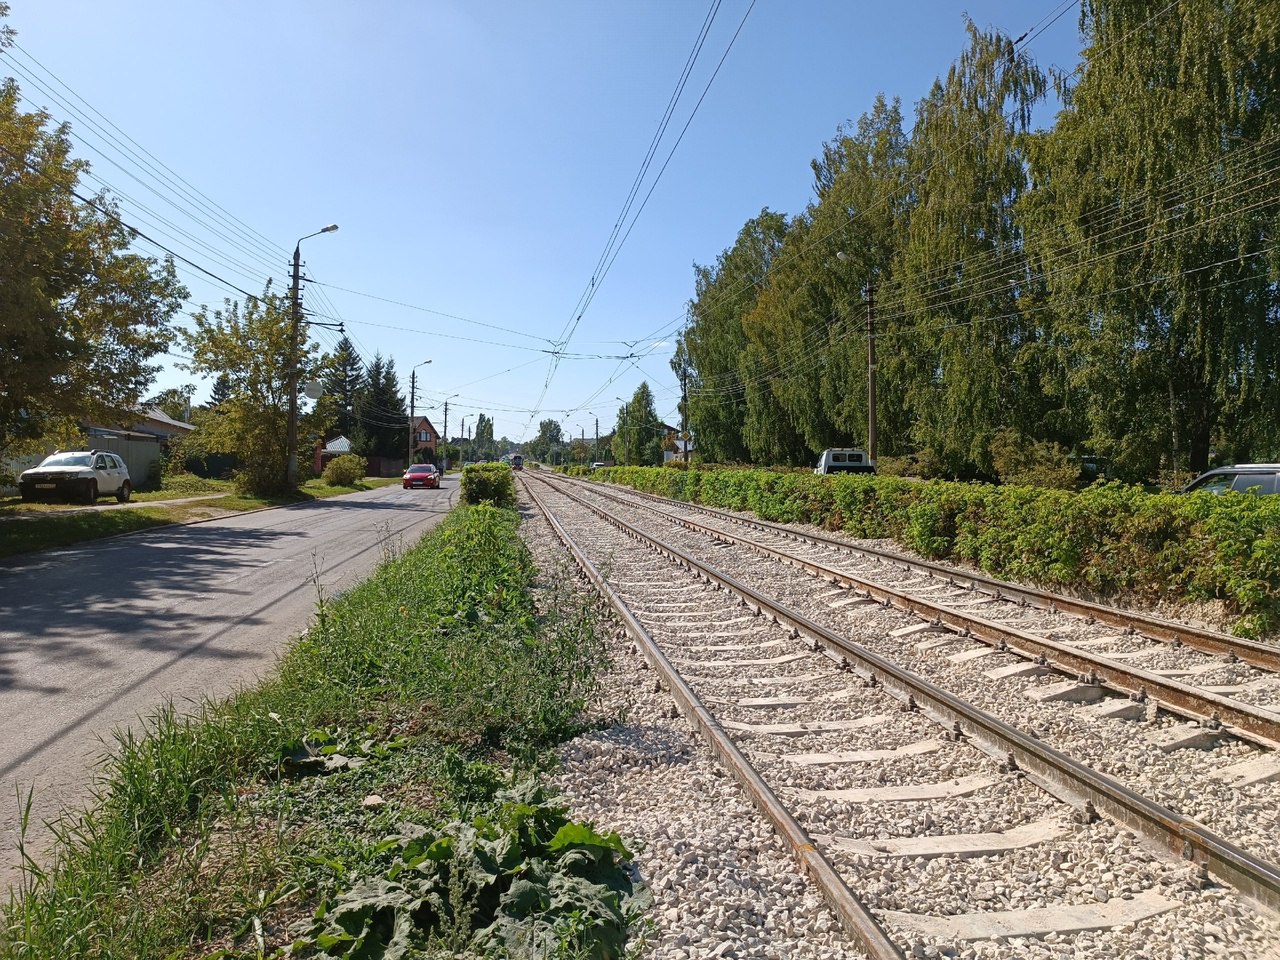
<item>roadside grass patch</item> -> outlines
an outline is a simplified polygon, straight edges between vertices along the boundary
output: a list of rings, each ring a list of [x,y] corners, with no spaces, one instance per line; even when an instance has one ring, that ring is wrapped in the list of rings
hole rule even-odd
[[[246,511],[272,506],[281,506],[328,498],[400,483],[399,478],[366,478],[353,486],[332,486],[317,480],[309,481],[294,495],[266,498],[230,492],[225,496],[183,504],[149,507],[95,510],[82,504],[23,502],[18,497],[0,498],[0,558],[33,551],[69,545],[203,517],[211,510]],[[168,490],[133,495],[135,500],[144,501],[173,499],[187,494]],[[229,481],[210,481],[218,485],[212,492],[234,490]]]
[[[60,514],[56,512],[45,513],[0,521],[0,558],[36,550],[59,547],[165,525],[174,521],[166,508],[138,508],[136,509]]]
[[[589,604],[544,613],[535,606],[536,567],[518,535],[516,513],[483,506],[456,511],[405,555],[388,558],[370,579],[332,600],[320,596],[315,625],[282,656],[277,674],[250,690],[184,714],[165,706],[138,732],[121,731],[102,772],[97,800],[85,815],[63,821],[46,867],[31,863],[0,924],[0,958],[267,957],[294,943],[293,956],[395,956],[397,950],[455,949],[515,958],[530,943],[545,957],[621,957],[630,920],[643,901],[624,866],[629,855],[620,840],[575,823],[530,780],[554,744],[576,733],[605,658]]]

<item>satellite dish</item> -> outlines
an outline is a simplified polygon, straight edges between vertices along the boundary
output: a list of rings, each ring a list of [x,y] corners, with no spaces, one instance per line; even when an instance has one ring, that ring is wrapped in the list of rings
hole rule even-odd
[[[304,393],[306,397],[313,400],[317,400],[323,396],[323,386],[321,382],[317,381],[310,381],[305,384],[304,389]]]

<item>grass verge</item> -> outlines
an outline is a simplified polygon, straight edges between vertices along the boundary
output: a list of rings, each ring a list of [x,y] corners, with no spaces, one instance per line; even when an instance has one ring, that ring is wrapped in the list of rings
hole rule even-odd
[[[173,511],[160,507],[112,511],[88,512],[59,516],[55,514],[43,514],[19,520],[2,521],[0,541],[0,558],[32,551],[63,546],[169,524],[175,522]]]
[[[334,600],[319,599],[316,623],[283,657],[275,677],[224,702],[205,704],[191,716],[165,707],[139,732],[121,733],[89,813],[58,825],[56,845],[47,866],[30,865],[0,924],[0,958],[267,957],[288,946],[296,956],[460,955],[612,958],[623,956],[631,912],[642,902],[623,866],[628,854],[618,838],[572,822],[528,778],[550,746],[577,731],[582,707],[593,693],[603,654],[592,613],[564,590],[540,609],[531,597],[537,569],[518,535],[516,514],[483,506],[456,511],[406,555],[388,558],[371,578]]]
[[[332,486],[317,480],[308,481],[293,495],[277,497],[260,497],[234,493],[227,482],[216,481],[212,492],[227,490],[227,495],[183,504],[120,509],[93,509],[81,504],[45,503],[23,503],[18,497],[0,498],[0,558],[37,550],[69,545],[168,524],[185,522],[198,516],[208,516],[208,511],[246,511],[271,506],[280,506],[344,495],[400,483],[399,478],[368,478],[354,486]],[[164,489],[134,495],[141,502],[169,500],[199,494]]]

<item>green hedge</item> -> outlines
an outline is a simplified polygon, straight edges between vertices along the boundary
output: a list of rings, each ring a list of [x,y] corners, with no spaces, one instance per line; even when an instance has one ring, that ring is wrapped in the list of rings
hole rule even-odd
[[[332,459],[325,465],[322,475],[324,482],[332,486],[352,486],[363,480],[367,470],[367,459],[354,454],[345,454]]]
[[[488,503],[498,507],[514,508],[516,504],[516,495],[513,470],[505,463],[483,463],[466,466],[462,471],[461,492],[463,502],[472,505]]]
[[[676,471],[661,468],[615,467],[595,471],[595,478],[686,501],[753,513],[769,521],[811,523],[859,537],[891,539],[928,557],[967,562],[995,576],[1028,583],[1152,601],[1223,600],[1235,618],[1235,633],[1255,637],[1280,627],[1280,496],[1150,494],[1121,483],[1096,484],[1082,492],[875,476],[827,476],[754,470]]]

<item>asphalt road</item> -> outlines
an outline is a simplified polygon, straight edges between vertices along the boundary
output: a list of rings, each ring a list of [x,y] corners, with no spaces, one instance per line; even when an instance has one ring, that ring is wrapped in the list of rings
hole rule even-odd
[[[441,490],[405,490],[397,486],[189,525],[166,527],[95,543],[16,557],[0,563],[0,896],[16,879],[19,796],[34,788],[31,823],[41,824],[65,808],[79,809],[87,797],[93,771],[114,729],[136,723],[168,698],[181,707],[226,694],[270,670],[287,642],[306,628],[314,612],[318,581],[329,597],[360,581],[379,563],[387,549],[410,545],[442,518],[457,497],[457,480],[449,477]],[[41,849],[45,830],[29,838]]]

